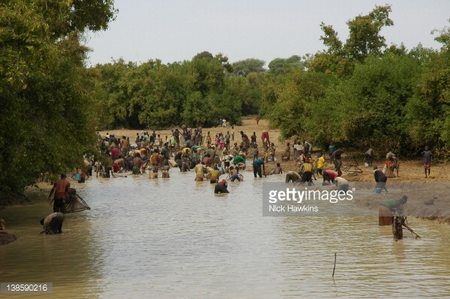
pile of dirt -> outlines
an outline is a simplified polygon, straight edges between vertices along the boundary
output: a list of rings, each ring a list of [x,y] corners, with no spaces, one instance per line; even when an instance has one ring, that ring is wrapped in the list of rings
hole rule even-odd
[[[7,234],[0,233],[0,246],[8,244],[13,242],[17,240],[17,237],[15,235]]]

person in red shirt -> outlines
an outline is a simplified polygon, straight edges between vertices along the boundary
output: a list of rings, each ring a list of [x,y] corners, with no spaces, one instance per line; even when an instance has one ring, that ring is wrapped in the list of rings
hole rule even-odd
[[[70,184],[67,180],[66,178],[66,174],[63,173],[57,183],[55,183],[48,197],[50,201],[53,191],[54,193],[54,197],[53,202],[54,200],[53,211],[56,212],[60,212],[64,213],[65,211],[65,206],[67,198],[67,194],[69,193]]]
[[[211,158],[209,154],[206,154],[202,159],[202,163],[206,166],[211,166]]]
[[[118,158],[120,153],[119,149],[115,146],[113,146],[113,148],[111,150],[111,156],[113,160],[117,159]]]
[[[269,132],[267,131],[263,131],[261,137],[262,142],[264,147],[267,148],[270,144]]]
[[[342,174],[339,170],[338,172],[331,170],[325,170],[323,173],[323,185],[327,185],[333,183],[336,178]]]
[[[214,193],[218,194],[223,193],[229,193],[228,189],[227,188],[228,185],[226,180],[224,178],[222,181],[218,182],[215,186]]]

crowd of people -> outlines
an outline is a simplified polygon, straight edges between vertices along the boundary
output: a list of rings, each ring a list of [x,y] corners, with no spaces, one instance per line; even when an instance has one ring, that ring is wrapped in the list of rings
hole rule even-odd
[[[118,173],[130,171],[136,175],[148,172],[150,178],[157,178],[161,172],[162,177],[169,178],[169,169],[177,168],[182,172],[194,171],[195,175],[194,180],[199,181],[209,180],[211,184],[219,184],[214,191],[222,194],[228,186],[226,180],[231,182],[244,180],[242,171],[246,169],[248,161],[252,167],[254,178],[262,178],[268,175],[285,174],[285,182],[297,182],[301,184],[313,185],[320,175],[323,180],[322,185],[336,184],[341,189],[347,187],[348,183],[342,176],[342,156],[346,150],[340,148],[336,148],[332,141],[329,147],[328,158],[333,168],[327,170],[325,152],[319,152],[313,155],[313,145],[305,140],[295,140],[293,146],[288,142],[284,151],[281,156],[281,161],[290,163],[289,169],[294,169],[284,173],[280,163],[276,161],[276,146],[270,139],[269,131],[264,130],[259,139],[255,132],[249,136],[244,131],[240,131],[238,136],[235,136],[234,130],[212,134],[208,130],[205,135],[201,126],[194,129],[183,126],[179,129],[173,129],[170,136],[163,138],[154,131],[150,134],[146,132],[136,133],[136,138],[133,145],[127,137],[118,138],[112,134],[99,139],[101,151],[107,158],[103,163],[96,161],[94,165],[97,177],[100,173],[103,177],[111,177]],[[219,179],[223,175],[227,176],[225,181]],[[274,165],[269,169],[267,165]]]
[[[154,131],[150,134],[146,132],[137,133],[134,144],[126,137],[118,138],[112,133],[98,139],[104,159],[96,161],[87,161],[84,175],[92,175],[92,169],[95,169],[96,175],[106,178],[115,177],[118,173],[130,171],[136,175],[148,172],[150,178],[157,178],[159,173],[166,178],[170,178],[169,169],[177,168],[182,172],[195,171],[195,181],[208,180],[212,183],[219,184],[215,189],[218,193],[223,193],[227,186],[224,182],[219,180],[220,176],[226,174],[228,179],[233,182],[243,180],[243,176],[240,172],[247,167],[246,160],[253,160],[254,176],[262,178],[266,173],[265,164],[269,161],[275,161],[275,145],[271,143],[268,131],[264,131],[261,137],[263,152],[260,152],[255,131],[250,138],[242,130],[239,137],[235,137],[234,126],[233,131],[219,132],[214,136],[208,131],[205,135],[201,126],[194,129],[183,126],[179,129],[173,129],[170,136],[163,138]],[[279,162],[269,174],[281,174],[282,170]]]
[[[248,135],[242,130],[236,137],[233,126],[231,134],[229,130],[213,134],[209,131],[204,133],[202,127],[191,129],[184,126],[172,130],[170,136],[163,137],[154,131],[151,134],[147,132],[136,133],[134,144],[130,142],[129,138],[124,136],[120,138],[111,133],[99,139],[101,151],[107,158],[102,161],[90,162],[86,165],[87,175],[92,175],[92,167],[96,170],[97,176],[110,177],[117,173],[130,171],[134,174],[141,174],[149,170],[149,176],[156,179],[159,173],[164,177],[169,178],[169,168],[177,167],[183,172],[194,170],[196,174],[195,180],[202,180],[209,179],[216,170],[227,174],[229,179],[239,180],[239,171],[245,169],[247,160],[252,162],[254,178],[261,177],[271,174],[283,174],[280,162],[274,167],[266,171],[266,165],[270,162],[276,162],[276,145],[270,140],[269,131],[263,131],[258,142],[258,137],[255,132]],[[328,151],[316,151],[313,155],[313,146],[307,140],[294,140],[293,145],[288,142],[280,160],[284,162],[294,161],[296,170],[287,171],[285,182],[298,182],[311,185],[320,175],[323,180],[322,184],[330,184],[335,183],[335,179],[342,176],[342,157],[346,152],[344,148],[337,148],[333,142],[329,143]],[[386,161],[382,170],[372,164],[374,159],[374,152],[371,147],[365,154],[365,164],[374,168],[374,178],[377,184],[376,188],[387,191],[386,186],[387,178],[398,176],[399,168],[399,160],[390,149],[386,150]],[[426,148],[424,156],[425,177],[430,176],[431,152]],[[330,160],[327,165],[325,159]]]
[[[108,177],[113,177],[122,172],[130,172],[137,175],[149,172],[149,178],[157,178],[160,172],[162,177],[169,178],[169,169],[175,168],[182,172],[194,171],[194,181],[208,181],[215,185],[214,193],[228,193],[228,182],[242,181],[244,178],[242,172],[250,164],[253,168],[253,178],[262,178],[268,175],[277,175],[284,174],[286,183],[293,182],[312,186],[318,177],[322,177],[322,185],[328,185],[335,184],[338,190],[348,191],[348,181],[342,177],[342,158],[346,152],[344,148],[337,148],[333,142],[329,143],[328,151],[313,151],[313,146],[305,140],[294,140],[293,145],[287,141],[285,150],[281,155],[281,160],[290,164],[289,171],[285,172],[280,163],[276,161],[276,145],[270,140],[269,131],[263,131],[258,142],[258,137],[255,132],[249,136],[242,130],[236,137],[233,129],[213,134],[209,131],[204,134],[202,127],[191,129],[183,125],[180,129],[173,129],[170,136],[163,137],[154,131],[137,133],[133,144],[126,136],[118,137],[113,134],[107,134],[99,139],[100,150],[106,159],[95,161],[87,161],[83,175],[91,176],[94,168],[97,176]],[[374,160],[374,152],[372,148],[365,152],[365,166],[372,166],[377,189],[388,192],[386,185],[388,177],[398,176],[399,162],[395,154],[390,150],[386,150],[386,161],[382,171],[377,165],[372,165]],[[54,213],[62,212],[59,207],[64,200],[61,189],[70,187],[62,176],[55,188]],[[427,146],[423,154],[423,160],[425,171],[425,177],[430,176],[431,152]],[[386,209],[382,208],[380,211],[387,215]],[[267,165],[274,165],[270,170]]]
[[[154,131],[150,134],[146,132],[137,133],[134,144],[126,137],[119,138],[113,134],[108,134],[99,140],[101,151],[106,159],[87,163],[85,175],[92,175],[92,167],[96,172],[96,176],[111,177],[118,173],[130,171],[134,174],[142,174],[148,170],[152,179],[157,177],[160,170],[163,177],[169,177],[168,173],[170,168],[177,167],[183,172],[194,170],[196,174],[195,180],[202,180],[209,179],[216,182],[216,170],[228,175],[229,180],[242,180],[242,175],[238,172],[247,168],[247,161],[251,161],[254,177],[261,177],[273,174],[284,174],[280,162],[276,162],[276,145],[270,140],[269,131],[263,131],[260,137],[260,146],[255,131],[250,137],[243,131],[239,131],[240,137],[235,136],[234,131],[219,132],[213,137],[209,131],[204,134],[201,127],[193,129],[184,126],[180,129],[173,129],[170,136],[162,137]],[[298,168],[297,173],[302,177],[304,182],[311,182],[312,178],[316,179],[316,173],[321,175],[326,161],[320,153],[314,161],[311,157],[312,151],[312,145],[304,140],[303,142],[295,141],[292,149],[288,142],[281,161],[294,161]],[[331,158],[335,161],[340,161],[339,149]],[[266,170],[266,164],[273,161],[274,167]],[[287,177],[292,176],[288,172]],[[328,177],[325,181],[330,181]]]

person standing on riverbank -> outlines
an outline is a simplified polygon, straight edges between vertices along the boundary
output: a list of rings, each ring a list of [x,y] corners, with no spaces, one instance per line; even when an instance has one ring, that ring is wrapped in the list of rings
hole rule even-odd
[[[121,146],[121,152],[123,156],[127,156],[129,147],[129,141],[126,136],[122,136],[122,138],[120,142]]]
[[[431,168],[430,168],[431,166],[432,154],[428,147],[429,146],[425,146],[425,149],[423,153],[423,157],[422,161],[424,165],[425,178],[429,177],[430,176]]]
[[[336,151],[336,147],[333,141],[331,141],[329,146],[328,148],[328,152],[331,162],[334,162],[332,156],[333,152]]]
[[[250,141],[247,134],[246,134],[242,131],[240,131],[242,143],[246,145],[244,146],[248,149],[250,146]]]
[[[393,152],[389,149],[387,149],[386,152],[387,152],[386,157],[386,173],[388,177],[395,177],[394,171],[396,168],[397,172],[397,177],[398,175],[398,159]]]
[[[374,152],[372,148],[369,148],[365,153],[365,158],[366,166],[372,166],[373,161],[374,157]]]
[[[62,173],[57,183],[55,183],[49,194],[48,199],[51,200],[51,197],[54,192],[53,205],[53,211],[56,212],[60,212],[64,213],[65,211],[65,207],[67,196],[68,192],[69,194],[70,183],[67,181],[65,173]]]
[[[372,168],[374,168],[374,176],[376,183],[376,188],[383,189],[387,192],[388,192],[386,186],[387,181],[387,177],[376,165]]]
[[[268,143],[270,146],[270,141],[269,132],[266,130],[264,130],[261,135],[261,139],[264,147],[267,147]]]
[[[285,152],[284,152],[282,157],[282,161],[289,161],[291,158],[290,153],[291,149],[289,141],[286,145],[286,147]]]
[[[342,162],[342,156],[345,150],[343,149],[336,149],[331,155],[331,159],[334,163],[335,167],[335,171],[338,172],[341,170]]]

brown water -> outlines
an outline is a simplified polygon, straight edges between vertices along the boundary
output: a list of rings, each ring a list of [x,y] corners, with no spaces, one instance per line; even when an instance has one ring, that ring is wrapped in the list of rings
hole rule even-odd
[[[92,178],[84,184],[72,183],[78,192],[91,206],[92,210],[67,215],[62,235],[52,236],[40,235],[39,219],[51,212],[51,207],[45,203],[45,195],[36,204],[6,208],[0,212],[0,218],[5,218],[9,231],[19,237],[18,241],[0,248],[0,282],[52,282],[53,293],[32,296],[42,298],[281,298],[306,297],[439,297],[450,296],[449,226],[410,218],[410,224],[423,238],[417,241],[405,232],[405,240],[394,242],[390,227],[377,227],[378,217],[262,217],[262,181],[283,181],[282,177],[273,176],[266,179],[254,179],[250,172],[245,173],[245,181],[238,183],[230,183],[230,195],[213,195],[213,186],[207,182],[194,182],[194,173],[180,173],[172,168],[170,179],[149,180],[146,175],[101,179]],[[11,296],[0,293],[0,298],[30,298],[29,294]],[[332,275],[335,252],[337,256],[335,279]]]

